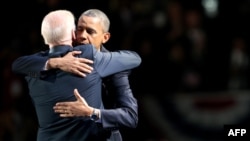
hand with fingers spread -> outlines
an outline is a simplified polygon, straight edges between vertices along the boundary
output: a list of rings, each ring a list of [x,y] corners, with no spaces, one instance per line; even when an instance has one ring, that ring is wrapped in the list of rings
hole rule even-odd
[[[93,69],[90,65],[91,64],[93,64],[93,61],[88,59],[83,58],[79,58],[75,57],[76,55],[81,54],[81,51],[73,51],[66,54],[66,55],[60,58],[50,58],[47,63],[47,69],[56,68],[58,68],[64,71],[68,72],[73,73],[80,76],[85,77],[87,73],[91,73]]]
[[[56,103],[56,104],[53,108],[56,113],[60,114],[60,117],[80,117],[78,116],[86,117],[90,117],[91,113],[92,115],[93,108],[89,106],[85,100],[79,93],[77,89],[74,89],[74,94],[76,98],[76,101],[68,102],[60,102]]]

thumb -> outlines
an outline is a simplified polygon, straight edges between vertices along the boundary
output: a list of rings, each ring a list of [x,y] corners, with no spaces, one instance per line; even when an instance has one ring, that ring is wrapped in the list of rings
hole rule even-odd
[[[81,101],[84,105],[88,105],[84,98],[80,95],[77,89],[74,89],[74,94],[77,100],[77,101]]]
[[[81,96],[76,88],[75,90],[74,88],[74,94],[77,100],[81,100]]]

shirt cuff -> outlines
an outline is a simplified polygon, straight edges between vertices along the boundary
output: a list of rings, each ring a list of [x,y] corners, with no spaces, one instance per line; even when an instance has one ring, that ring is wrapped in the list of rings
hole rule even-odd
[[[44,67],[43,66],[43,70],[48,70],[47,64],[48,66],[48,60],[47,60]]]

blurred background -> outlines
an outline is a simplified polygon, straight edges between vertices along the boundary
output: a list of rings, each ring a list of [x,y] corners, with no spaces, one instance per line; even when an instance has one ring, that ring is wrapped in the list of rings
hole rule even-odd
[[[131,86],[138,101],[139,107],[139,126],[135,129],[122,128],[123,141],[131,141],[137,138],[141,141],[222,141],[223,126],[227,124],[249,124],[250,112],[250,96],[249,92],[250,84],[249,40],[250,30],[250,0],[233,0],[229,1],[221,0],[97,0],[86,1],[82,0],[31,0],[21,1],[13,0],[1,5],[9,10],[2,13],[2,46],[0,50],[0,58],[2,66],[1,73],[1,80],[2,84],[0,96],[0,141],[34,141],[36,138],[37,124],[35,112],[29,96],[27,86],[24,80],[11,72],[11,64],[17,57],[48,49],[44,44],[40,32],[40,26],[42,19],[49,11],[57,9],[67,9],[72,11],[78,19],[82,12],[90,8],[97,8],[105,12],[111,21],[111,40],[104,46],[110,50],[127,49],[136,51],[142,56],[142,65],[138,68],[134,69],[130,77]]]

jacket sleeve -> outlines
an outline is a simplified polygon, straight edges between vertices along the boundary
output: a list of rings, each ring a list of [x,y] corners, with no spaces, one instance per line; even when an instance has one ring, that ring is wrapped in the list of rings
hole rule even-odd
[[[48,58],[47,55],[45,58],[45,54],[48,52],[38,52],[40,53],[31,54],[33,55],[22,56],[16,59],[12,64],[12,71],[15,73],[24,75],[28,75],[30,73],[34,73],[34,72],[38,73],[38,72],[42,71]]]
[[[94,54],[94,67],[101,77],[105,77],[118,72],[127,70],[132,69],[138,67],[141,63],[141,58],[136,52],[132,51],[124,50],[119,50],[121,51],[111,52],[105,52],[95,51]]]
[[[130,71],[123,71],[112,76],[112,85],[114,85],[114,89],[115,95],[114,93],[115,99],[115,105],[116,105],[114,109],[101,109],[101,121],[104,128],[115,128],[124,126],[125,127],[136,128],[138,123],[138,106],[136,98],[133,95],[132,91],[130,87],[128,75],[129,75]]]

